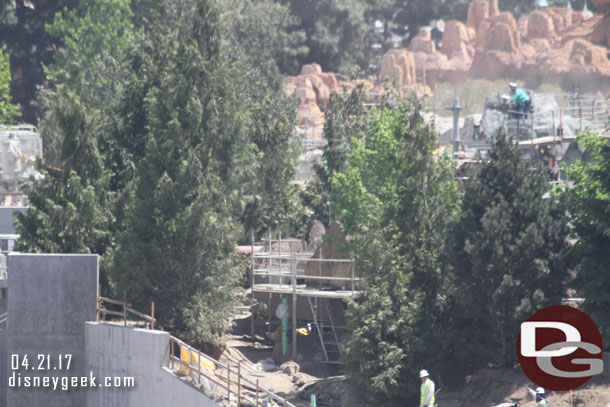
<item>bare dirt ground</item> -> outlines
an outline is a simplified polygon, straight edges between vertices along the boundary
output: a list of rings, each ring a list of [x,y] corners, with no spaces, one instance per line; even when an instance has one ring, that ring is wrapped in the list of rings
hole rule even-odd
[[[304,356],[304,360],[297,363],[289,362],[278,365],[276,370],[268,372],[258,371],[255,366],[259,361],[274,357],[272,341],[259,339],[253,342],[249,335],[250,331],[249,314],[244,314],[236,317],[233,332],[225,336],[226,348],[220,359],[221,362],[233,366],[239,365],[243,375],[254,382],[258,381],[259,385],[286,399],[298,407],[309,406],[310,393],[306,389],[311,389],[316,383],[324,382],[327,388],[330,383],[338,383],[344,386],[344,377],[339,375],[340,373],[337,366],[311,361],[312,348],[311,343],[315,343],[315,337],[299,337],[298,353]],[[321,406],[341,405],[325,403],[331,401],[328,395],[319,393],[318,398]],[[341,396],[345,391],[332,391],[332,397],[336,403],[340,403]],[[227,373],[220,370],[216,374],[223,375]]]
[[[481,369],[468,378],[462,389],[458,391],[451,391],[441,390],[437,399],[440,407],[454,407],[471,406],[490,407],[505,402],[517,402],[520,407],[535,407],[536,403],[527,390],[528,387],[533,388],[537,387],[518,369]],[[573,400],[569,392],[547,392],[549,405],[553,407],[608,407],[610,400],[610,372],[607,372],[605,377],[599,376],[593,378],[584,386],[574,391]]]

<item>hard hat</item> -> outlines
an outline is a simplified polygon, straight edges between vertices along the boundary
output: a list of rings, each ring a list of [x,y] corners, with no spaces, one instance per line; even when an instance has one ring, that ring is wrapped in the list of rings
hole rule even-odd
[[[425,369],[420,371],[419,376],[421,378],[428,377],[429,375],[429,373]]]
[[[545,392],[544,388],[540,387],[537,387],[535,392],[537,393],[535,394],[544,394]]]
[[[514,82],[510,82],[509,85],[510,88],[517,88],[517,84]]]

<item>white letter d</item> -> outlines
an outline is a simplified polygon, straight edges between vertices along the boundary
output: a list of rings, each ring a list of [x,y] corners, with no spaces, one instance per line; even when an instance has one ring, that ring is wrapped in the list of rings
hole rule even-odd
[[[565,335],[565,342],[581,342],[581,337],[580,333],[576,328],[569,324],[562,322],[538,321],[529,321],[521,324],[521,354],[525,357],[558,357],[568,355],[574,352],[578,348],[573,346],[565,347],[557,350],[545,351],[536,351],[536,328],[551,328],[561,330]]]

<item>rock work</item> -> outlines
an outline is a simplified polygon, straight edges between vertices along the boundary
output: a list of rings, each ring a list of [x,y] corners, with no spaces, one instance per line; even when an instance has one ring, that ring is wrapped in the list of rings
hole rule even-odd
[[[442,40],[442,46],[438,50],[428,30],[423,28],[412,40],[407,50],[391,50],[382,59],[387,65],[397,55],[403,55],[407,51],[412,53],[417,77],[426,79],[426,85],[434,87],[437,82],[444,81],[460,83],[469,77],[493,79],[512,78],[524,80],[528,86],[535,86],[543,80],[556,82],[568,87],[577,82],[582,87],[591,86],[591,90],[610,89],[610,61],[608,57],[610,42],[610,0],[595,0],[596,6],[608,15],[593,15],[589,12],[577,12],[565,7],[551,7],[533,12],[516,20],[511,13],[499,11],[498,0],[474,0],[470,3],[466,24],[459,21],[447,21]],[[399,83],[400,75],[389,69],[382,72]]]
[[[295,95],[300,99],[301,103],[297,112],[298,124],[300,128],[315,129],[322,129],[324,116],[322,110],[327,105],[331,92],[339,92],[350,91],[360,84],[364,86],[365,91],[373,89],[375,85],[371,80],[361,80],[351,81],[344,75],[327,72],[322,72],[320,64],[314,64],[303,65],[301,72],[298,76],[289,76],[284,78],[283,86],[286,94],[291,95]],[[321,132],[315,133],[318,138],[322,138]]]

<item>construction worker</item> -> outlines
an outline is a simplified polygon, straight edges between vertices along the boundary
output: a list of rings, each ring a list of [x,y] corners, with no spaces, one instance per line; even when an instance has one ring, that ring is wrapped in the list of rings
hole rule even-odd
[[[536,399],[537,407],[548,407],[548,400],[544,397],[545,392],[544,388],[540,387],[537,387],[535,391],[531,390],[528,386],[528,390]]]
[[[435,406],[435,385],[433,381],[429,378],[429,374],[426,369],[421,370],[419,375],[421,379],[421,390],[420,407],[431,407]]]
[[[517,111],[522,112],[523,114],[524,120],[527,120],[530,101],[529,95],[522,89],[517,88],[517,84],[512,81],[509,85],[511,90],[511,94],[514,96],[509,101],[509,103],[514,103],[517,107]]]

